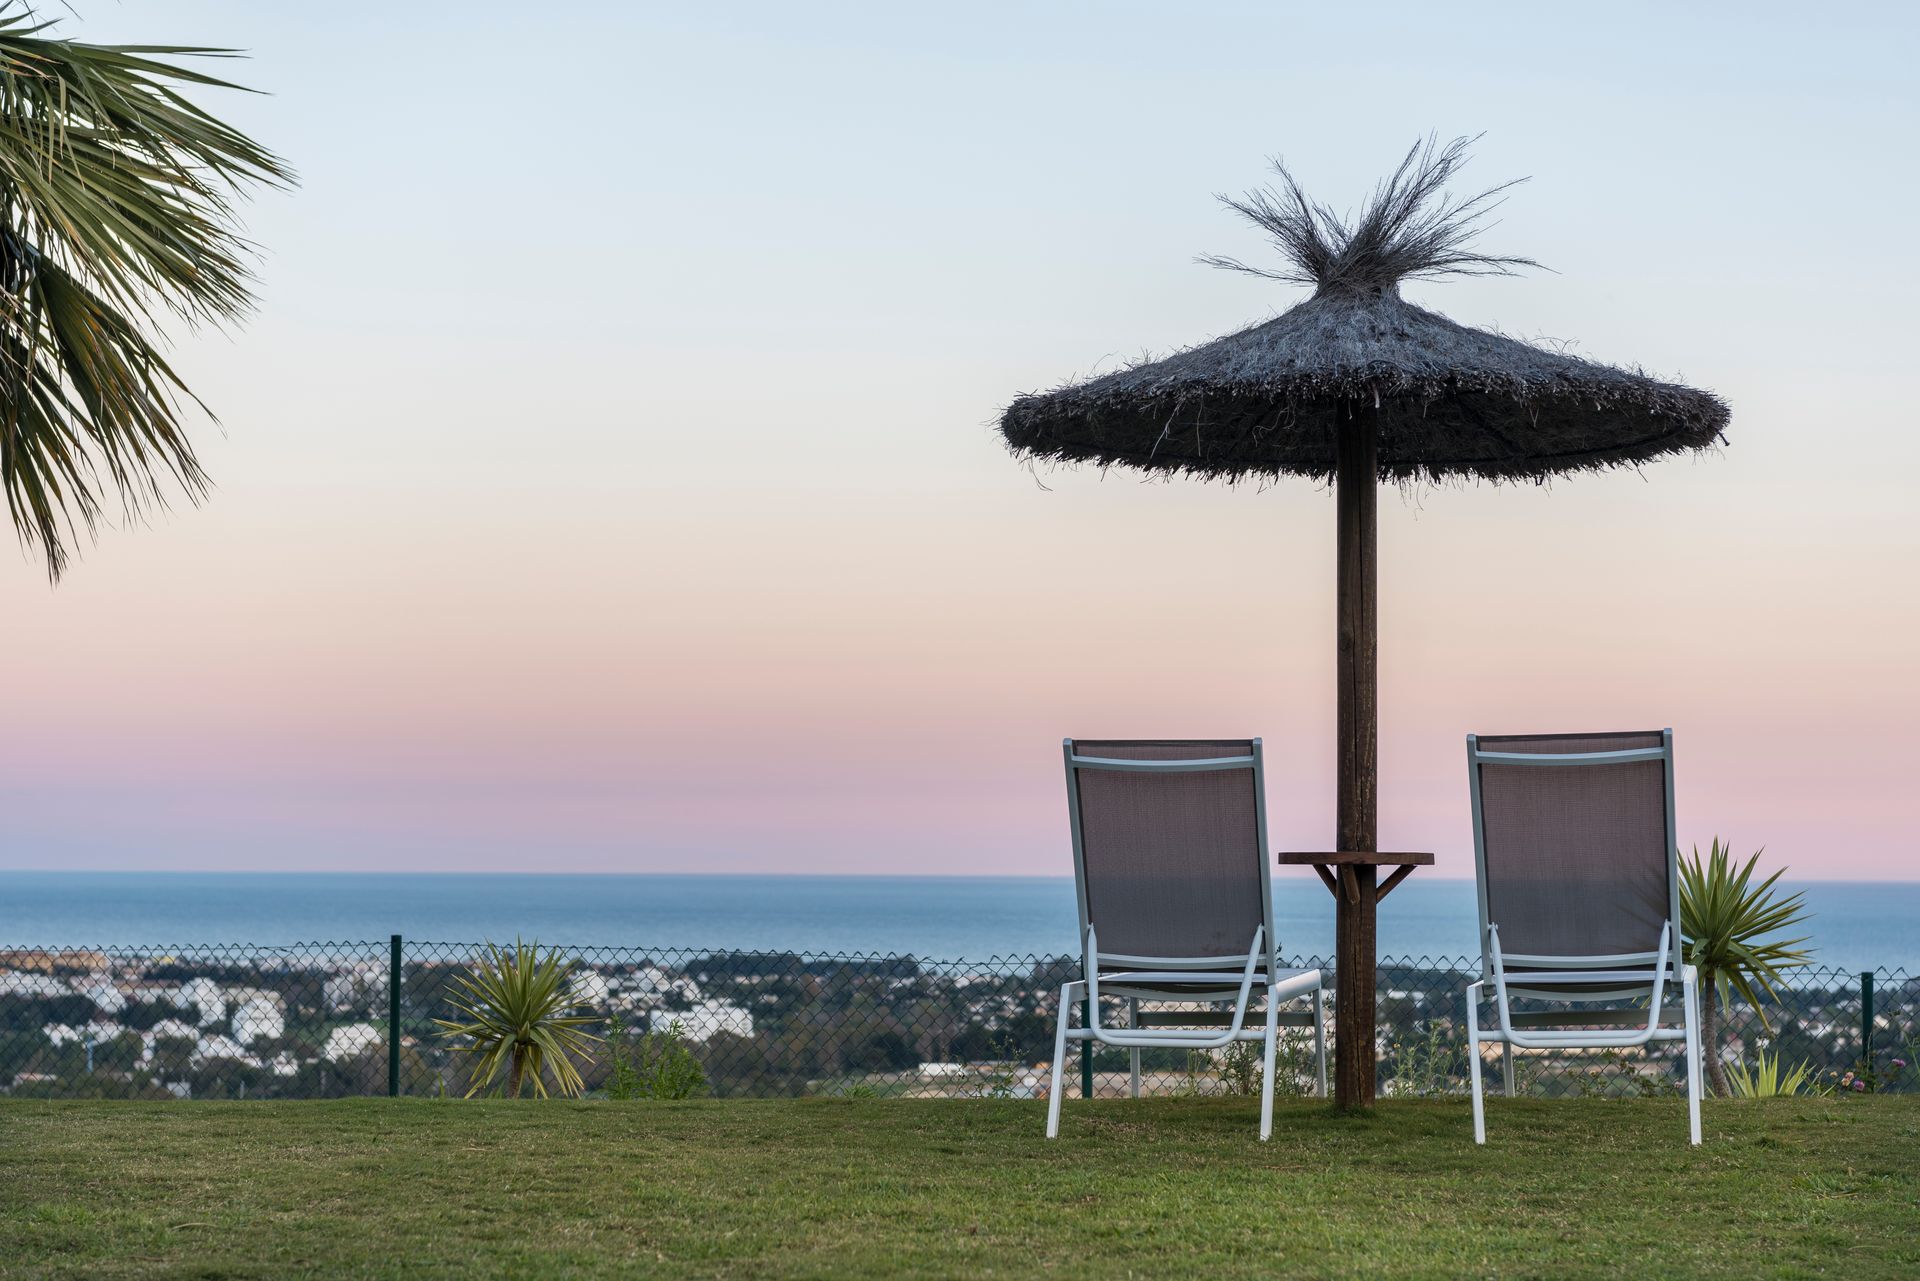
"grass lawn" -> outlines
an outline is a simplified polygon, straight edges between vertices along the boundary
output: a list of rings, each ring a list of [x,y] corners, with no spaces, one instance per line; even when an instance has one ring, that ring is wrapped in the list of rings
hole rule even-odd
[[[1488,1148],[1473,1147],[1465,1101],[1390,1102],[1369,1118],[1337,1118],[1312,1101],[1280,1104],[1272,1143],[1256,1142],[1254,1104],[1231,1099],[1070,1104],[1061,1140],[1044,1142],[1040,1103],[845,1100],[670,1103],[386,1101],[224,1103],[0,1102],[0,1277],[875,1277],[879,1276],[1244,1277],[1900,1277],[1920,1275],[1920,1097],[1710,1104],[1703,1148],[1686,1147],[1683,1106],[1670,1101],[1490,1101]]]

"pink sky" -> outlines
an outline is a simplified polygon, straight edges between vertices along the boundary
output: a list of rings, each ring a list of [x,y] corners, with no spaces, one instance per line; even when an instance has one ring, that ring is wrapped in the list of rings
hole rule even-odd
[[[226,424],[202,433],[213,501],[107,534],[54,589],[25,555],[0,568],[12,676],[0,686],[0,867],[1068,873],[1060,737],[1264,735],[1275,843],[1320,848],[1332,835],[1332,498],[1304,483],[1237,489],[1063,471],[1034,478],[1006,457],[989,426],[1014,392],[1228,330],[1289,305],[1295,292],[1190,265],[1194,252],[1262,252],[1208,197],[1259,180],[1262,155],[1283,147],[1309,184],[1345,205],[1423,129],[1487,128],[1476,177],[1530,173],[1489,244],[1549,262],[1560,274],[1412,287],[1417,302],[1518,335],[1580,336],[1582,352],[1710,386],[1733,403],[1732,446],[1718,456],[1535,488],[1474,487],[1382,496],[1382,845],[1439,851],[1441,875],[1470,875],[1464,733],[1675,727],[1682,844],[1721,835],[1807,877],[1914,877],[1920,511],[1909,490],[1920,449],[1908,400],[1916,258],[1887,156],[1904,153],[1916,113],[1788,28],[1670,83],[1641,46],[1583,31],[1522,120],[1491,86],[1384,76],[1385,100],[1310,129],[1228,74],[1141,101],[1128,69],[1180,34],[1121,18],[1092,63],[1046,23],[1017,56],[983,34],[797,71],[810,33],[772,23],[742,43],[683,14],[644,34],[676,54],[642,85],[585,73],[581,118],[623,114],[632,172],[583,170],[575,139],[521,151],[510,219],[552,238],[547,256],[501,274],[497,222],[472,223],[500,179],[487,154],[455,129],[429,146],[365,126],[377,103],[325,110],[328,58],[357,38],[341,19],[203,5],[107,14],[88,38],[206,39],[255,49],[243,78],[275,96],[221,106],[293,157],[307,185],[254,207],[249,230],[268,247],[260,316],[236,337],[183,337],[179,362]],[[513,53],[505,12],[466,31],[470,57],[428,88],[494,111],[486,71]],[[954,105],[1025,70],[1059,79],[973,111]],[[1119,177],[1146,148],[1161,170],[1149,190]],[[1781,252],[1819,228],[1818,267]],[[1807,171],[1783,190],[1775,161],[1784,146]],[[1408,49],[1465,38],[1438,25]]]

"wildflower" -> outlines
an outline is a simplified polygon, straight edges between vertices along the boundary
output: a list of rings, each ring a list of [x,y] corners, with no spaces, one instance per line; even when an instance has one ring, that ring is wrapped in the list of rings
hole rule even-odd
[[[1895,1058],[1890,1061],[1895,1069],[1903,1069],[1908,1066],[1905,1059]]]
[[[1852,1085],[1852,1089],[1858,1092],[1863,1092],[1866,1088],[1866,1081],[1856,1079]]]

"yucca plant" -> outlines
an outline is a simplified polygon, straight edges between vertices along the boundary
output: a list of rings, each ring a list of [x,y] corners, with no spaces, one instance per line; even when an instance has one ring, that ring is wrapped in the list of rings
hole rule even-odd
[[[1685,959],[1698,968],[1701,1000],[1701,1035],[1710,1086],[1716,1094],[1727,1095],[1731,1090],[1719,1052],[1721,1005],[1735,991],[1756,1011],[1763,1028],[1770,1028],[1756,986],[1777,999],[1774,983],[1785,969],[1805,964],[1811,953],[1797,947],[1808,939],[1775,937],[1807,920],[1801,893],[1779,897],[1774,888],[1785,868],[1754,884],[1753,876],[1761,851],[1757,851],[1741,867],[1734,864],[1728,847],[1715,837],[1705,858],[1697,849],[1679,864]]]
[[[572,1098],[584,1092],[584,1083],[573,1059],[591,1059],[591,1046],[600,1039],[579,1029],[599,1020],[593,1016],[568,1014],[578,1003],[568,980],[574,965],[552,950],[542,958],[537,943],[517,942],[512,952],[487,943],[487,954],[468,976],[456,978],[449,1001],[462,1020],[435,1020],[447,1038],[465,1038],[466,1044],[457,1047],[474,1058],[467,1098],[493,1086],[504,1072],[504,1096],[518,1099],[529,1081],[537,1097],[547,1097],[549,1075],[555,1092]]]
[[[103,46],[55,38],[28,3],[0,0],[0,483],[16,533],[25,546],[41,550],[51,577],[59,578],[78,529],[91,534],[112,495],[130,518],[164,501],[169,487],[197,499],[208,482],[181,422],[181,402],[200,405],[162,354],[158,322],[168,317],[190,324],[235,321],[251,307],[250,246],[234,227],[233,199],[249,186],[288,186],[293,174],[277,156],[190,102],[186,90],[239,88],[170,59],[232,57],[230,49],[166,46]]]
[[[1789,1068],[1783,1068],[1780,1056],[1761,1050],[1752,1068],[1739,1063],[1733,1065],[1730,1075],[1731,1092],[1738,1097],[1753,1100],[1822,1093],[1812,1064],[1804,1060]]]

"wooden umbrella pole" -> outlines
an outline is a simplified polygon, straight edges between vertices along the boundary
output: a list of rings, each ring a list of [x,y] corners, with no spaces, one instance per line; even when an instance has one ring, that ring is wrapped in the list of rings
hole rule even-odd
[[[1378,446],[1374,413],[1357,407],[1344,413],[1336,430],[1337,582],[1337,850],[1377,851],[1377,551],[1376,534]],[[1370,1107],[1375,1097],[1375,1001],[1377,869],[1372,865],[1353,866],[1356,893],[1336,895],[1336,1102],[1345,1109]]]

